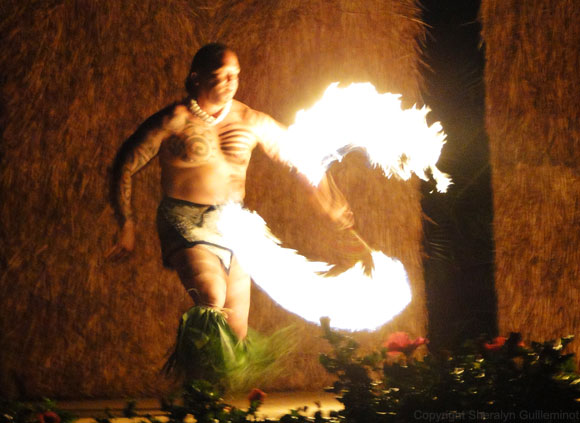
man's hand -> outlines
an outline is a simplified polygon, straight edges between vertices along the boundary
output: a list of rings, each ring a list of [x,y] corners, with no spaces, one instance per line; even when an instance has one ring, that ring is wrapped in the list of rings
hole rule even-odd
[[[117,261],[126,257],[134,250],[135,244],[135,224],[133,220],[126,220],[121,230],[117,243],[106,253],[105,258],[113,261]]]
[[[337,226],[341,230],[352,228],[354,225],[354,215],[346,199],[337,186],[329,172],[327,173],[315,190],[314,197],[322,209]]]
[[[332,267],[324,276],[335,276],[347,270],[355,265],[356,263],[361,262],[366,275],[370,276],[374,267],[374,265],[371,254],[371,249],[357,233],[353,230],[343,231],[337,239],[336,248],[341,257],[340,263]]]
[[[341,204],[333,204],[329,209],[325,210],[330,219],[336,224],[339,230],[344,230],[349,229],[353,227],[355,222],[354,219],[354,215],[348,204],[345,202]]]

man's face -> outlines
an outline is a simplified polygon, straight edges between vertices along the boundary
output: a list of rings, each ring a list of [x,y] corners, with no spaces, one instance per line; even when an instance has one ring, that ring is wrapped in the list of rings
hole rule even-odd
[[[227,50],[222,57],[221,66],[201,81],[201,90],[199,96],[204,98],[213,104],[220,105],[225,104],[232,100],[238,88],[238,78],[240,71],[240,66],[236,54],[229,50]]]

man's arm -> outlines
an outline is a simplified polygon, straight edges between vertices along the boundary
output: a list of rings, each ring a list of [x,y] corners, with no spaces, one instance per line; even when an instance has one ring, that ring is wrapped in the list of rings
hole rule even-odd
[[[339,227],[339,229],[351,229],[354,225],[354,216],[348,202],[334,181],[329,171],[323,177],[317,188],[313,188],[312,195],[313,199],[322,209]]]
[[[299,174],[300,179],[309,187],[309,191],[310,199],[318,206],[337,224],[340,229],[346,229],[354,227],[354,217],[347,200],[334,182],[331,175],[328,172],[321,180],[317,187],[312,186],[305,176]],[[265,114],[257,112],[258,130],[258,140],[264,151],[272,160],[289,165],[281,159],[279,153],[279,147],[280,143],[287,134],[287,128],[269,116]],[[303,154],[308,154],[307,150]]]
[[[334,267],[328,272],[328,276],[339,274],[357,262],[362,262],[366,273],[370,273],[373,268],[373,264],[369,246],[362,240],[354,230],[354,216],[348,202],[334,181],[330,172],[326,172],[317,187],[313,186],[304,175],[298,173],[299,178],[309,189],[309,198],[315,204],[333,221],[341,231],[337,241],[336,249],[341,253],[343,263]],[[279,151],[279,144],[287,134],[286,128],[282,125],[267,115],[259,113],[259,119],[261,124],[258,132],[259,142],[266,154],[273,160],[284,164],[291,165],[280,158]],[[303,154],[309,154],[306,150]]]
[[[132,176],[140,170],[156,156],[159,150],[161,143],[167,134],[166,123],[168,116],[168,110],[166,109],[147,119],[122,145],[116,156],[113,167],[111,192],[113,205],[121,226],[121,231],[117,243],[107,252],[106,256],[115,259],[120,258],[133,250],[135,241],[135,222],[131,203],[132,195]]]

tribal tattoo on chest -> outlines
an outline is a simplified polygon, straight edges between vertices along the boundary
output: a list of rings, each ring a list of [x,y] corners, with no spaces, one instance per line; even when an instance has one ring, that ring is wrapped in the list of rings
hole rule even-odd
[[[230,124],[220,128],[218,134],[213,128],[200,125],[192,122],[188,122],[181,133],[173,135],[166,141],[168,151],[174,156],[188,163],[204,163],[209,161],[217,156],[218,152],[222,153],[224,159],[232,164],[243,165],[247,164],[251,155],[251,151],[255,142],[255,137],[252,131],[242,125],[236,124]]]
[[[170,153],[184,161],[190,163],[198,163],[207,162],[216,155],[218,147],[218,143],[216,135],[210,128],[187,122],[182,133],[173,135],[167,140],[167,147]]]

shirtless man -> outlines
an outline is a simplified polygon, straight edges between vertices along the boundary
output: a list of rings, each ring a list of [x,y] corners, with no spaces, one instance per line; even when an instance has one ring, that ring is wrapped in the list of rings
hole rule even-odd
[[[131,208],[132,176],[159,154],[162,189],[164,196],[158,211],[158,227],[162,248],[164,264],[176,270],[183,284],[197,305],[227,310],[227,321],[240,340],[246,336],[250,297],[250,278],[241,268],[228,247],[220,244],[220,237],[215,225],[220,206],[229,202],[242,202],[244,198],[246,173],[252,151],[259,143],[272,160],[279,161],[277,141],[285,134],[285,128],[266,114],[253,110],[244,104],[233,99],[238,87],[239,65],[236,54],[224,45],[214,43],[202,47],[194,57],[189,75],[186,80],[187,98],[160,111],[147,119],[121,147],[114,166],[115,205],[121,219],[122,227],[117,244],[107,253],[110,258],[120,258],[133,250],[135,243],[135,225]],[[331,180],[325,180],[319,189],[313,191],[313,196],[331,218],[343,229],[353,226],[352,214],[344,198],[334,187]]]

